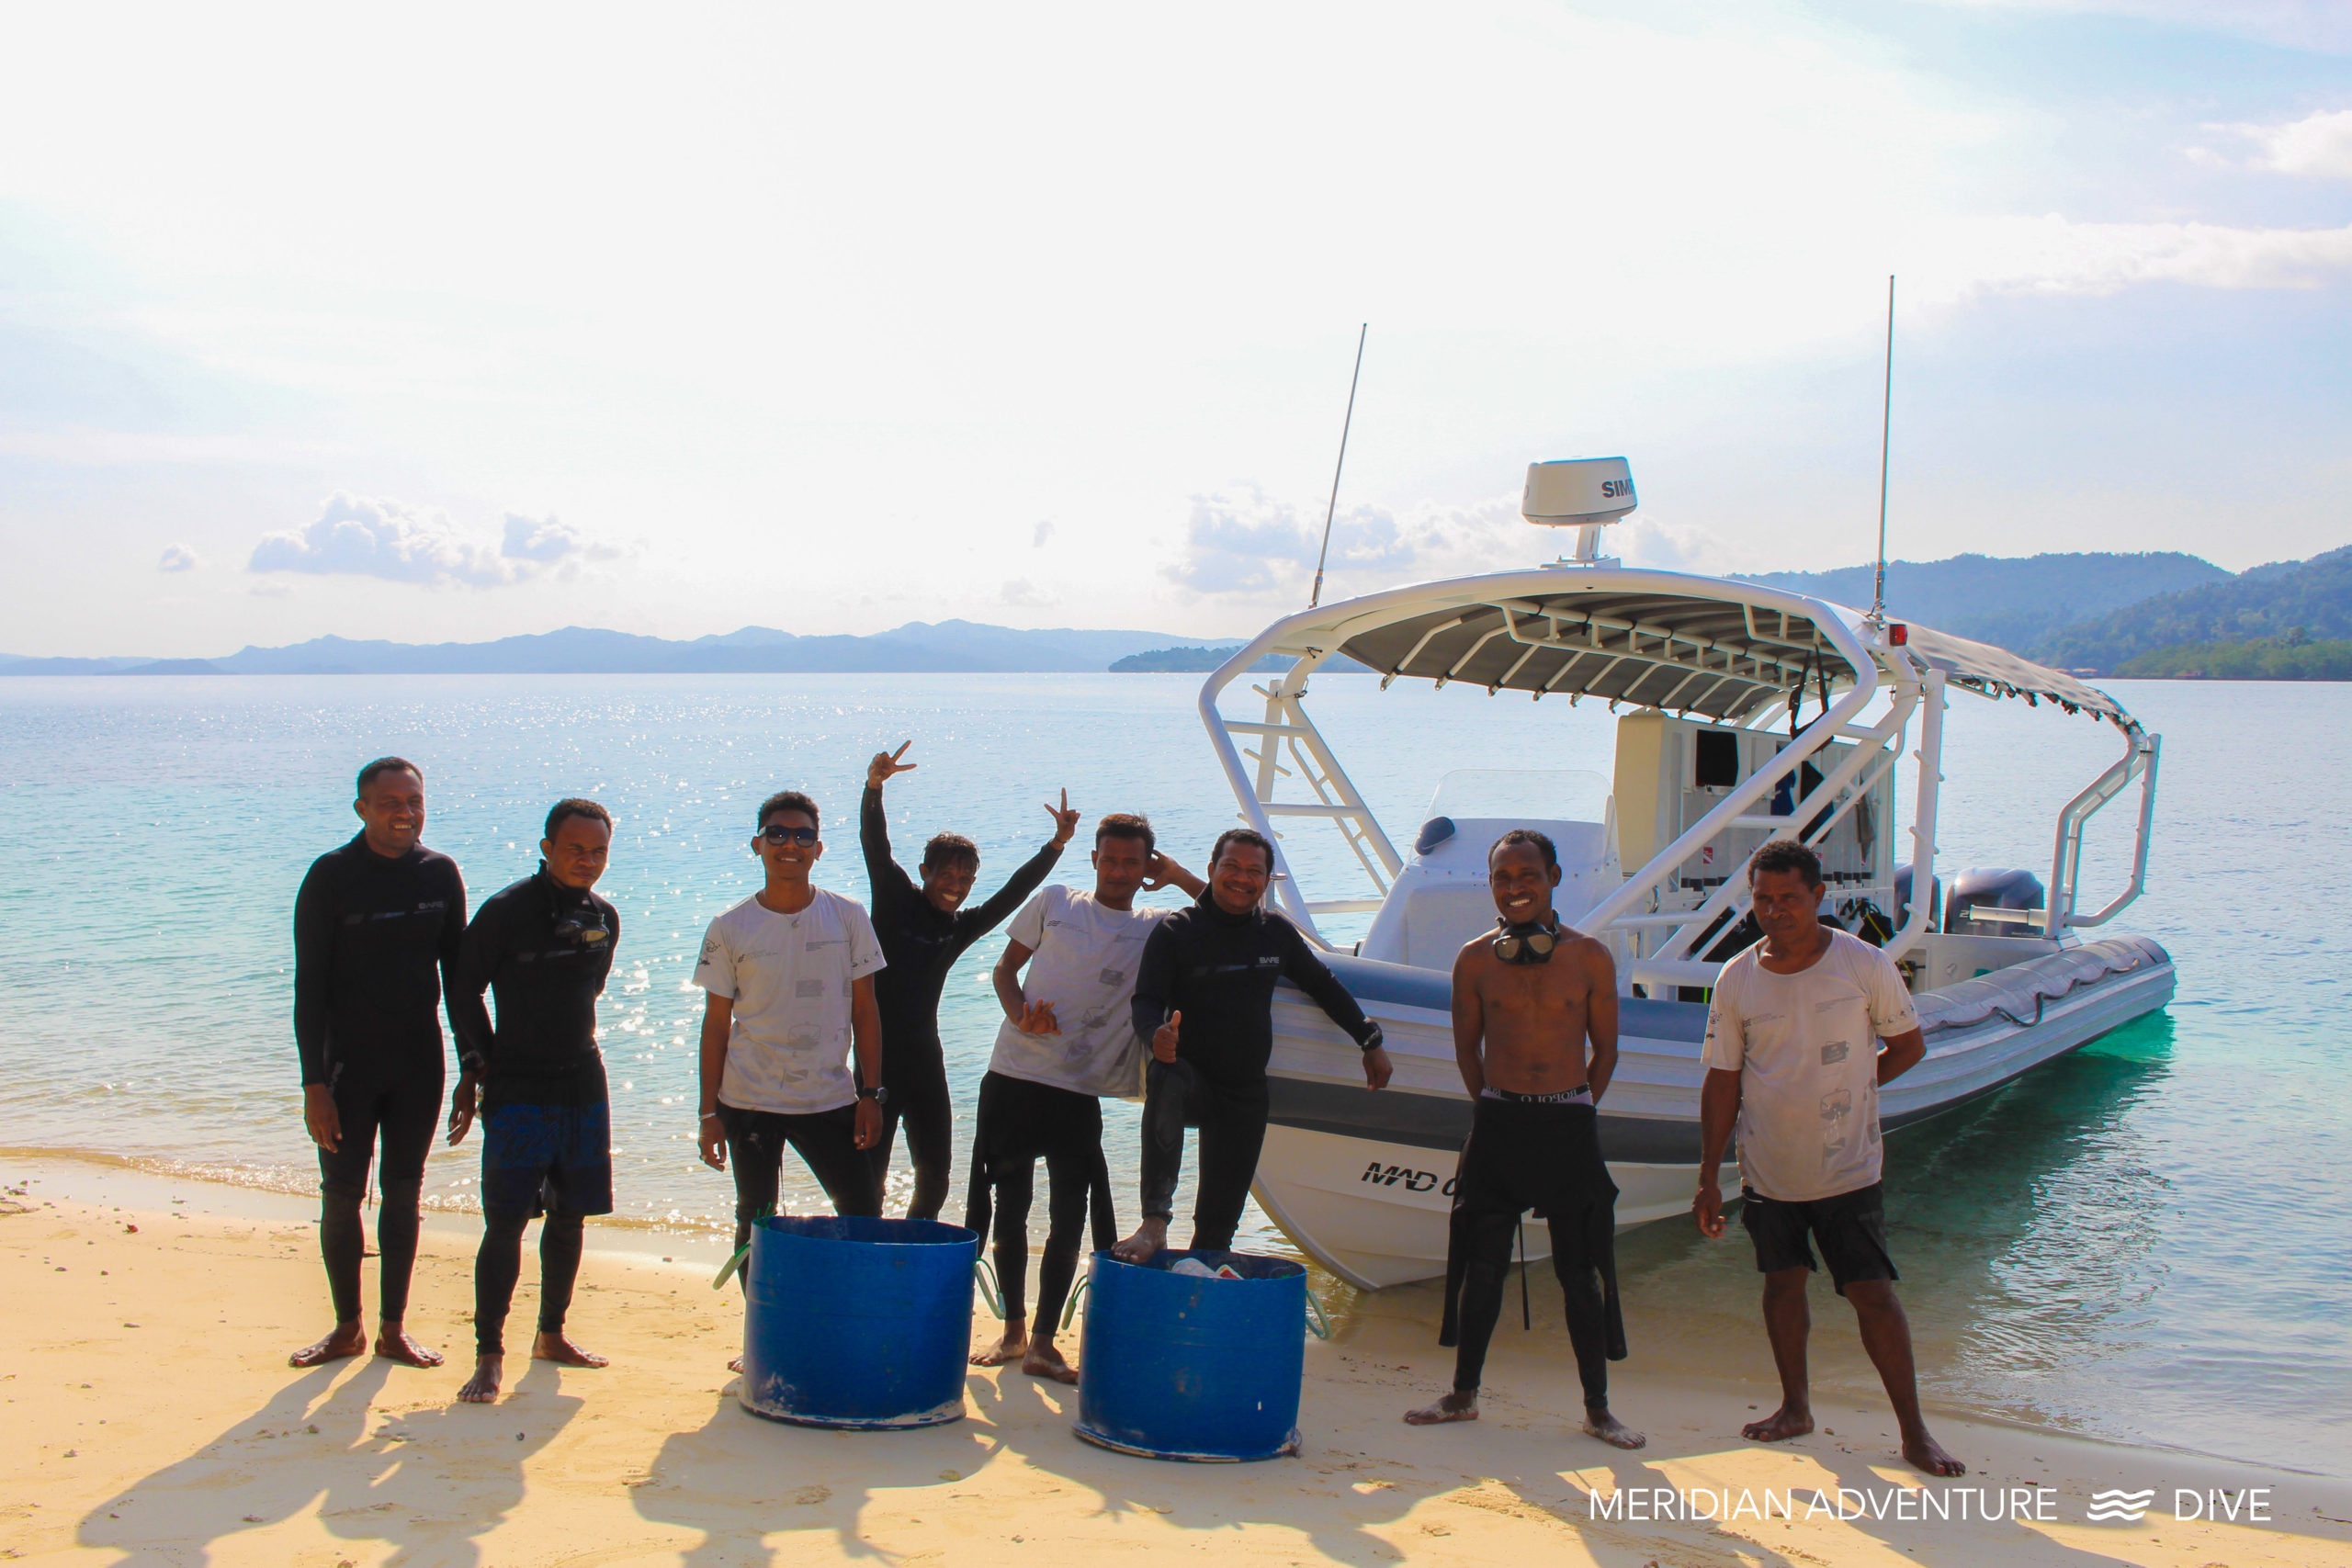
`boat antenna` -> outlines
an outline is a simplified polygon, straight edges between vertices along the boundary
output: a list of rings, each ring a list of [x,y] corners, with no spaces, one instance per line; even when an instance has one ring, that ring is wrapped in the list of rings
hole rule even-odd
[[[1882,478],[1877,552],[1872,606],[1869,619],[1873,627],[1884,625],[1885,616],[1886,529],[1889,461],[1891,447],[1891,394],[1894,314],[1894,276],[1890,274],[1887,315],[1887,333],[1883,412]]]
[[[1341,438],[1320,550],[1310,598],[1309,609],[1317,607],[1325,573],[1325,563],[1336,507],[1336,501],[1352,416],[1352,406],[1355,400],[1368,324],[1362,324]]]

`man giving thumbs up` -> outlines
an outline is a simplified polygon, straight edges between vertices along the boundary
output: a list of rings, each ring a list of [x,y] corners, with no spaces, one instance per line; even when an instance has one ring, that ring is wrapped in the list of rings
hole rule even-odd
[[[1200,1170],[1192,1250],[1228,1249],[1254,1175],[1268,1118],[1267,1066],[1272,1048],[1272,998],[1277,979],[1288,977],[1362,1047],[1367,1083],[1377,1090],[1392,1074],[1380,1032],[1289,920],[1261,906],[1272,872],[1272,846],[1254,829],[1232,829],[1220,835],[1213,850],[1207,889],[1193,905],[1163,919],[1146,942],[1133,999],[1135,1032],[1151,1042],[1142,1140],[1142,1224],[1114,1250],[1124,1260],[1142,1262],[1164,1248],[1188,1126],[1200,1129]]]

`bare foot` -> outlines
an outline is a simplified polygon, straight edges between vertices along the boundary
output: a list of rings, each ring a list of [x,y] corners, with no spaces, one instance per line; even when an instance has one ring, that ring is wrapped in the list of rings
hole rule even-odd
[[[409,1336],[401,1323],[388,1321],[379,1325],[379,1332],[374,1348],[376,1355],[418,1368],[431,1368],[442,1365],[445,1359],[441,1353],[424,1347]]]
[[[503,1354],[479,1355],[474,1374],[460,1389],[458,1397],[462,1403],[494,1404],[499,1392],[503,1372]]]
[[[1050,1338],[1040,1337],[1032,1346],[1021,1364],[1021,1371],[1030,1376],[1046,1378],[1066,1384],[1077,1384],[1079,1374],[1068,1362]]]
[[[1005,1319],[1003,1333],[997,1343],[989,1348],[972,1353],[968,1358],[968,1364],[980,1367],[1002,1366],[1020,1360],[1028,1346],[1025,1316]]]
[[[1956,1477],[1965,1473],[1965,1465],[1949,1454],[1922,1428],[1904,1440],[1902,1450],[1906,1461],[1922,1472],[1939,1477]]]
[[[1476,1391],[1466,1392],[1456,1391],[1449,1393],[1434,1403],[1408,1411],[1403,1418],[1408,1424],[1427,1425],[1474,1421],[1479,1418]]]
[[[1773,1442],[1808,1434],[1815,1429],[1808,1407],[1785,1404],[1762,1421],[1747,1424],[1742,1427],[1742,1436],[1751,1441]]]
[[[592,1369],[606,1367],[609,1363],[608,1359],[584,1350],[574,1345],[560,1332],[550,1333],[542,1331],[535,1338],[532,1353],[533,1359],[548,1360],[565,1366]]]
[[[1624,1426],[1604,1406],[1588,1405],[1582,1429],[1587,1434],[1623,1450],[1637,1450],[1645,1446],[1646,1436]]]
[[[1111,1249],[1114,1258],[1123,1261],[1138,1264],[1147,1262],[1166,1247],[1167,1221],[1148,1218],[1141,1223],[1135,1233]]]
[[[289,1365],[296,1368],[311,1368],[359,1354],[367,1348],[368,1340],[359,1320],[354,1319],[338,1325],[330,1335],[289,1355]]]
[[[744,1371],[744,1359],[742,1356],[739,1355],[728,1360],[728,1370],[731,1372],[740,1375]]]

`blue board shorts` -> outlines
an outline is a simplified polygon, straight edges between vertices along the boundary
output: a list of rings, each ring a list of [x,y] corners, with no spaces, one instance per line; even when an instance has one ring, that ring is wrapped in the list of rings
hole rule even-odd
[[[498,1106],[483,1114],[481,1198],[485,1213],[537,1216],[550,1212],[583,1216],[613,1213],[609,1103],[601,1101],[577,1106],[513,1103]]]

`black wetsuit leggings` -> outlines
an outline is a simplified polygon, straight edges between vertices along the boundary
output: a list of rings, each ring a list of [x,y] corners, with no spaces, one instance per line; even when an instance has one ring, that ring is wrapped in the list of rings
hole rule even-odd
[[[841,1216],[880,1217],[879,1187],[866,1152],[854,1147],[854,1106],[820,1112],[799,1114],[742,1110],[720,1101],[718,1113],[726,1130],[729,1161],[737,1191],[735,1245],[740,1249],[749,1239],[753,1219],[778,1211],[782,1156],[787,1145],[798,1152]]]
[[[906,1218],[936,1221],[948,1194],[951,1170],[953,1113],[948,1085],[942,1074],[902,1083],[885,1075],[888,1094],[880,1139],[868,1152],[877,1190],[884,1188],[899,1127],[903,1121],[915,1182]]]
[[[1267,1122],[1269,1101],[1265,1080],[1240,1089],[1220,1084],[1200,1074],[1193,1063],[1181,1058],[1170,1065],[1153,1059],[1148,1068],[1141,1157],[1144,1217],[1170,1221],[1175,1190],[1182,1169],[1184,1130],[1199,1128],[1199,1171],[1191,1249],[1228,1250],[1253,1181]]]
[[[1482,1099],[1457,1172],[1453,1245],[1463,1262],[1455,1390],[1474,1393],[1480,1385],[1488,1344],[1502,1310],[1514,1241],[1526,1209],[1538,1207],[1547,1218],[1553,1268],[1563,1292],[1566,1322],[1587,1404],[1606,1407],[1609,1319],[1588,1221],[1592,1205],[1613,1203],[1615,1190],[1599,1156],[1590,1106],[1525,1106]]]
[[[333,1093],[341,1126],[337,1150],[319,1150],[322,1197],[321,1246],[338,1323],[354,1322],[360,1317],[361,1266],[365,1245],[361,1208],[380,1134],[381,1156],[377,1165],[380,1321],[398,1323],[404,1318],[419,1233],[421,1189],[425,1161],[441,1113],[444,1077],[436,1043],[434,1055],[413,1060],[363,1064],[340,1061],[334,1066]]]
[[[503,1329],[519,1276],[522,1237],[532,1216],[522,1213],[492,1213],[485,1215],[485,1231],[477,1255],[475,1325],[477,1355],[503,1354]],[[540,1238],[540,1303],[537,1331],[551,1334],[561,1332],[575,1284],[583,1245],[583,1215],[550,1211],[546,1216]]]
[[[1105,1201],[1092,1204],[1095,1247],[1106,1250],[1115,1240],[1102,1143],[1101,1108],[1098,1098],[990,1071],[980,1086],[965,1225],[984,1235],[993,1231],[993,1254],[1006,1320],[1026,1316],[1027,1219],[1033,1205],[1035,1161],[1045,1159],[1048,1177],[1049,1228],[1040,1269],[1036,1322],[1040,1333],[1050,1335],[1071,1290],[1089,1223],[1090,1196],[1099,1191]]]

